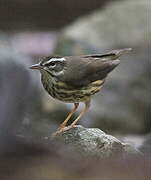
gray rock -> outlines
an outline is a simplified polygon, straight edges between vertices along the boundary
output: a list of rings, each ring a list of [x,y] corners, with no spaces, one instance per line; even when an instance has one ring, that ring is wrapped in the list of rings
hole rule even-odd
[[[117,155],[121,154],[123,156],[130,154],[136,154],[134,155],[140,154],[136,149],[129,145],[125,143],[120,142],[119,140],[112,136],[105,133],[99,129],[95,128],[85,128],[81,126],[77,126],[77,127],[67,130],[61,133],[54,138],[54,140],[60,141],[64,143],[69,149],[77,152],[82,155],[87,156],[97,156],[101,158],[110,157],[115,154]]]
[[[103,10],[101,9],[91,14],[78,19],[78,20],[73,23],[65,28],[61,35],[60,40],[58,44],[58,52],[65,54],[74,54],[86,52],[90,52],[91,53],[97,51],[109,49],[120,46],[127,47],[144,47],[144,45],[150,45],[151,41],[149,37],[151,32],[151,23],[147,20],[151,18],[150,8],[151,10],[151,4],[150,0],[126,0],[128,1],[116,2],[111,3]]]
[[[97,96],[92,103],[89,115],[83,121],[84,125],[88,124],[92,126],[98,127],[109,132],[140,133],[150,131],[151,123],[150,123],[151,93],[151,82],[150,78],[151,74],[151,52],[149,48],[151,43],[150,34],[151,36],[151,23],[147,20],[151,19],[151,2],[148,0],[141,1],[141,0],[129,0],[120,2],[112,3],[103,10],[99,10],[87,16],[83,17],[64,29],[61,36],[56,50],[57,54],[81,54],[106,52],[108,50],[126,47],[132,47],[133,51],[129,54],[121,58],[121,64],[111,73],[102,90]]]
[[[21,53],[19,50],[19,45],[14,44],[19,41],[16,34],[15,39],[13,34],[9,34],[0,32],[0,100],[0,126],[1,130],[0,135],[1,143],[4,139],[4,144],[6,140],[6,135],[12,137],[12,134],[17,134],[33,136],[41,135],[41,134],[45,136],[50,134],[51,131],[56,128],[54,124],[60,119],[65,118],[66,114],[65,110],[65,106],[59,106],[60,103],[52,100],[43,88],[40,79],[40,73],[33,71],[28,68],[33,64],[32,59],[29,55]]]
[[[151,134],[149,134],[145,136],[144,139],[144,140],[139,148],[140,150],[141,151],[145,154],[149,154],[150,156],[151,152]]]
[[[35,100],[33,95],[38,95],[38,90],[28,70],[27,66],[29,65],[30,59],[28,56],[22,55],[16,52],[10,44],[11,44],[8,39],[5,35],[1,33],[0,36],[0,91],[0,130],[1,128],[0,135],[0,145],[1,149],[0,152],[4,151],[5,153],[5,148],[10,145],[10,142],[16,132],[17,131],[18,131],[22,124],[25,118],[28,118],[30,113],[33,112],[33,104],[35,104]]]

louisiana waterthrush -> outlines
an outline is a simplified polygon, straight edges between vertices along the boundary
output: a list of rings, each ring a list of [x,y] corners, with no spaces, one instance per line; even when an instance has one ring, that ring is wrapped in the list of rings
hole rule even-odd
[[[91,98],[95,93],[99,92],[104,83],[107,76],[120,62],[119,57],[123,54],[131,50],[131,48],[124,48],[126,49],[114,50],[105,54],[84,55],[80,56],[64,56],[66,57],[58,56],[50,56],[41,58],[39,63],[35,64],[30,67],[32,69],[36,69],[40,70],[41,74],[41,80],[43,85],[45,89],[53,98],[66,102],[70,103],[74,103],[74,107],[62,124],[60,126],[58,132],[62,131],[65,128],[68,121],[71,117],[78,107],[80,102],[86,103],[84,109],[68,128],[74,127],[77,122],[90,107],[90,102]]]

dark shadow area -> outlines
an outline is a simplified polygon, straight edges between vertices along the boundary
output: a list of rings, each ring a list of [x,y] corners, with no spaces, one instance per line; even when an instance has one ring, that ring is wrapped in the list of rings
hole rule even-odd
[[[31,29],[48,30],[49,28],[54,29],[59,29],[71,22],[75,19],[80,16],[88,13],[95,10],[96,9],[101,8],[106,4],[112,0],[92,0],[82,0],[84,1],[78,0],[62,0],[64,1],[56,0],[52,0],[50,1],[46,0],[42,1],[38,0],[25,1],[11,0],[1,0],[0,3],[0,28],[4,30],[8,30],[8,31],[17,29],[20,30],[27,29]]]

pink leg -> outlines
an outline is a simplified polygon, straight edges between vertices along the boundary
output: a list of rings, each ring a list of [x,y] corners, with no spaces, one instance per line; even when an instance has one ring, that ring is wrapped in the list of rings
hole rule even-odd
[[[64,128],[71,117],[75,112],[77,109],[79,105],[79,103],[74,103],[74,107],[70,113],[69,113],[67,117],[61,125],[60,125],[59,129],[60,129]]]
[[[90,101],[86,101],[88,102],[85,102],[85,107],[81,113],[79,115],[73,122],[70,126],[72,127],[70,128],[74,127],[81,118],[89,109],[90,105]]]

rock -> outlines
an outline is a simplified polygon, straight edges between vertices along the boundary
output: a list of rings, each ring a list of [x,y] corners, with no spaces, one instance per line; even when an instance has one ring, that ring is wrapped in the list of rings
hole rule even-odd
[[[140,1],[142,0],[126,0],[128,1],[110,3],[104,10],[100,9],[91,14],[78,19],[77,21],[66,27],[63,31],[58,44],[57,51],[63,54],[70,54],[99,52],[102,50],[111,49],[117,47],[144,47],[144,45],[150,45],[151,41],[148,37],[150,36],[151,23],[147,22],[151,17],[150,11],[151,7],[151,2],[148,0]]]
[[[116,155],[121,154],[124,156],[129,154],[139,154],[139,152],[131,146],[125,143],[120,142],[119,140],[112,136],[105,133],[99,129],[95,128],[85,128],[81,126],[77,126],[77,127],[67,130],[61,133],[54,138],[55,141],[58,140],[64,143],[66,146],[74,151],[75,151],[82,155],[87,156],[96,156],[101,158],[110,157],[116,154]]]
[[[144,141],[143,140],[139,148],[141,152],[144,152],[142,153],[150,155],[151,153],[151,135],[149,132],[149,134],[142,138],[145,138],[143,139]]]
[[[34,113],[37,109],[37,105],[38,105],[36,97],[40,97],[40,90],[38,87],[36,79],[34,79],[34,75],[31,74],[28,67],[29,67],[31,59],[30,57],[19,53],[16,50],[12,45],[8,36],[4,33],[0,33],[0,100],[0,130],[1,128],[0,135],[0,145],[1,149],[0,152],[4,150],[5,152],[5,146],[9,146],[10,142],[13,137],[21,128],[25,120],[29,121],[30,117],[34,118]]]
[[[132,146],[139,150],[144,154],[146,155],[150,155],[151,153],[151,134],[149,133],[150,134],[140,135],[129,135],[122,137],[118,137],[122,142],[126,142]]]
[[[0,143],[4,141],[7,143],[7,136],[11,137],[17,134],[33,136],[37,136],[42,134],[44,136],[49,135],[52,130],[56,128],[54,124],[55,124],[58,119],[63,120],[61,119],[66,117],[65,106],[59,106],[60,103],[52,100],[43,88],[40,79],[40,73],[30,70],[29,67],[33,64],[32,59],[29,55],[22,53],[18,50],[19,45],[14,44],[19,41],[15,35],[14,42],[13,40],[14,34],[8,34],[0,32],[0,100],[0,126],[1,130],[0,135]],[[27,36],[26,32],[24,35]]]
[[[92,104],[89,115],[84,118],[83,124],[86,125],[98,127],[111,133],[146,133],[150,131],[151,123],[150,119],[151,99],[151,85],[150,81],[151,71],[151,52],[149,48],[151,43],[150,34],[151,36],[151,23],[147,20],[151,18],[151,2],[148,0],[141,1],[141,0],[129,0],[125,1],[119,1],[115,3],[112,3],[103,10],[99,10],[89,15],[79,19],[64,29],[61,36],[56,49],[56,54],[70,55],[98,53],[103,53],[109,50],[126,47],[132,47],[133,51],[125,56],[121,57],[121,63],[109,76],[101,92],[96,97],[98,98],[93,98]]]
[[[43,180],[54,179],[59,179],[64,180],[69,179],[76,180],[87,179],[87,180],[91,179],[121,180],[123,176],[125,180],[150,180],[151,174],[150,170],[151,168],[151,160],[150,155],[146,156],[127,156],[127,158],[123,158],[115,156],[110,158],[100,158],[84,156],[80,158],[76,153],[69,153],[69,151],[64,150],[65,146],[58,144],[55,146],[47,139],[44,140],[43,138],[39,139],[31,137],[19,137],[17,136],[12,143],[9,148],[2,154],[0,150],[1,169],[3,170],[0,174],[0,179],[15,180],[26,180],[28,175],[28,180],[35,180],[39,177],[42,177]]]

